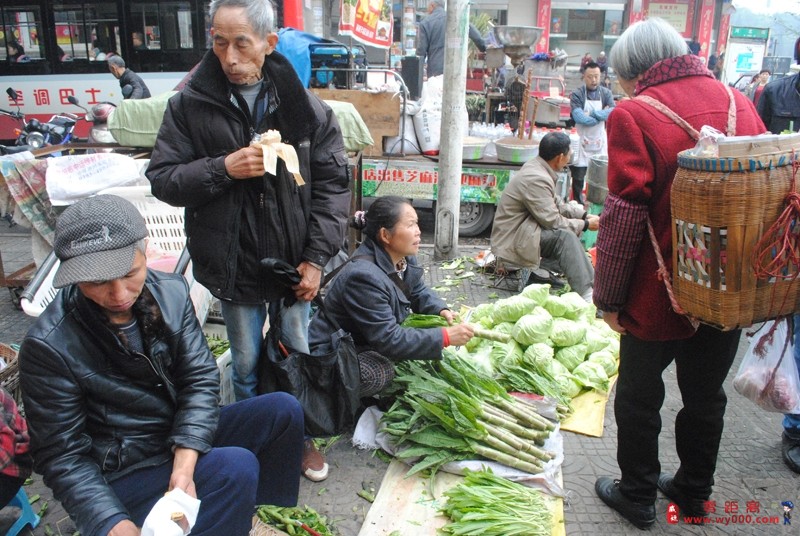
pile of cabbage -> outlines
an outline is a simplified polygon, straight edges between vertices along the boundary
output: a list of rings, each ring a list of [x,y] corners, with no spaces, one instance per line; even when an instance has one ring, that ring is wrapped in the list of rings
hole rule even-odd
[[[609,378],[618,372],[619,336],[604,322],[596,317],[596,308],[584,300],[576,292],[568,292],[560,296],[550,295],[550,285],[533,284],[526,287],[520,294],[492,303],[482,304],[470,311],[469,323],[495,331],[511,335],[512,339],[505,343],[475,337],[458,351],[461,356],[471,360],[486,372],[497,378],[506,389],[549,396],[565,404],[585,389],[607,392],[609,388]]]

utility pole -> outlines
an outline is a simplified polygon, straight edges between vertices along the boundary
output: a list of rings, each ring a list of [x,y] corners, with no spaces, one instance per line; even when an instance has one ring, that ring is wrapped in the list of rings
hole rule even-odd
[[[458,228],[460,208],[460,188],[462,168],[462,142],[464,133],[467,45],[469,18],[469,0],[448,0],[445,39],[444,62],[444,75],[437,204],[436,208],[434,246],[434,258],[438,260],[452,259],[458,256]]]

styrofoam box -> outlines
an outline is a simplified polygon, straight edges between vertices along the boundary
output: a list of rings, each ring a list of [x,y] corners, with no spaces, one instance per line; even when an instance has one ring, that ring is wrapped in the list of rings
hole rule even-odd
[[[231,351],[229,349],[217,359],[217,363],[220,373],[220,405],[226,405],[234,402],[235,400],[232,375],[233,373]]]

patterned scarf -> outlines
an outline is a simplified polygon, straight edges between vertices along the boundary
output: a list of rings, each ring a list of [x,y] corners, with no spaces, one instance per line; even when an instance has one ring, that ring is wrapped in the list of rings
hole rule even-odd
[[[649,87],[680,78],[691,76],[707,76],[713,78],[713,74],[709,71],[707,67],[698,56],[689,54],[685,55],[668,58],[657,63],[645,72],[643,76],[637,83],[634,94],[636,95],[645,89]]]

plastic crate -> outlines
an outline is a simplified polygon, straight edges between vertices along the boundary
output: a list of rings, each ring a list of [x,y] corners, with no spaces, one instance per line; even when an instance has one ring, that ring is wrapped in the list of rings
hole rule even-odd
[[[177,259],[183,251],[186,243],[184,228],[184,208],[174,207],[159,200],[152,195],[149,186],[132,186],[106,189],[101,193],[117,195],[126,199],[136,206],[144,218],[149,234],[149,244],[154,246]],[[52,253],[39,269],[21,297],[20,303],[25,313],[31,316],[38,317],[59,291],[53,287],[53,279],[60,262]],[[190,287],[190,293],[201,326],[205,321],[212,299],[210,292],[193,279],[190,262],[182,272]]]

